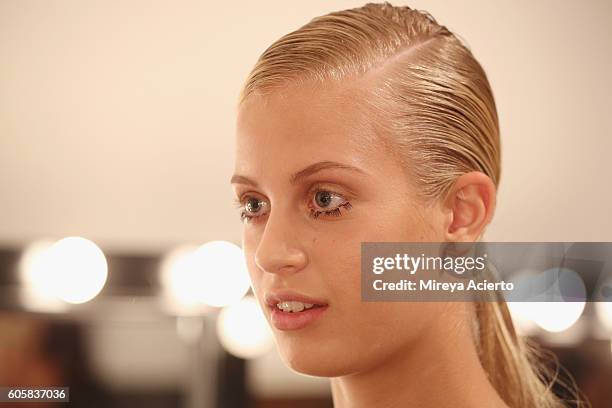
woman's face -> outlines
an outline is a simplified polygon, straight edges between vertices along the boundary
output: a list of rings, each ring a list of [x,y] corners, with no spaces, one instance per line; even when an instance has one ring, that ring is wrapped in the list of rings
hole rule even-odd
[[[289,367],[301,373],[318,376],[340,376],[370,368],[408,347],[430,327],[432,319],[442,305],[433,303],[384,302],[361,302],[360,243],[364,241],[411,242],[444,240],[436,207],[424,208],[417,204],[415,189],[398,163],[376,138],[370,122],[371,116],[359,109],[357,94],[348,86],[327,84],[324,88],[311,85],[292,86],[268,96],[251,96],[240,108],[237,121],[236,160],[233,187],[246,215],[243,230],[243,246],[254,292],[272,328],[281,357]],[[286,312],[266,304],[266,296],[281,290],[289,290],[315,299],[327,307],[305,312],[317,318],[290,316],[289,323],[277,317]]]

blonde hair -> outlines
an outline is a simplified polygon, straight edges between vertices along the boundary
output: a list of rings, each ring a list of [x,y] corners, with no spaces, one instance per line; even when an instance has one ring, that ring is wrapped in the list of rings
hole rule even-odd
[[[418,187],[419,196],[425,203],[445,197],[456,178],[466,172],[479,171],[489,176],[498,188],[501,172],[501,154],[498,119],[493,95],[485,72],[467,47],[453,34],[427,13],[404,7],[397,7],[385,2],[381,4],[369,3],[362,7],[334,12],[314,18],[307,24],[277,40],[263,52],[247,79],[239,99],[239,106],[251,95],[275,92],[290,84],[366,78],[371,79],[360,100],[372,113],[376,130],[389,137],[381,139],[399,159]],[[493,386],[508,405],[514,408],[543,407],[565,407],[564,403],[551,390],[554,381],[540,362],[536,350],[515,332],[506,303],[499,299],[497,302],[479,301],[474,304],[476,318],[475,341],[481,362]]]

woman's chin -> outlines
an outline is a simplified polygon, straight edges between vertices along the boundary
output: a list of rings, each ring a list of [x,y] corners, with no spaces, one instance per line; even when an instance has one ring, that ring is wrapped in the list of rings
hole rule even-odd
[[[279,349],[279,353],[284,364],[292,370],[301,374],[319,377],[335,377],[347,374],[352,371],[346,367],[351,364],[344,364],[339,357],[342,350],[335,350],[332,348],[293,344],[291,345],[282,345]]]
[[[295,372],[305,375],[319,377],[335,377],[344,375],[342,371],[336,366],[329,364],[329,360],[324,361],[314,358],[305,358],[292,356],[291,360],[283,358],[285,365]]]

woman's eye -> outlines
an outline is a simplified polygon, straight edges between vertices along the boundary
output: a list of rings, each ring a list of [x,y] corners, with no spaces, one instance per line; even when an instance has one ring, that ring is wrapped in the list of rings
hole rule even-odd
[[[337,217],[342,215],[341,208],[348,210],[352,207],[350,203],[340,195],[328,190],[318,190],[310,199],[309,209],[311,217],[316,218],[322,215],[329,216],[333,216]],[[252,196],[248,196],[240,200],[236,200],[236,204],[240,211],[240,219],[243,221],[257,221],[269,212],[269,206],[267,202]]]
[[[256,213],[261,210],[262,206],[262,202],[258,200],[253,198],[249,198],[246,203],[245,208],[249,213]]]
[[[340,210],[341,207],[350,210],[352,205],[340,195],[327,190],[318,190],[314,196],[314,204],[315,208],[310,208],[311,215],[313,218],[317,218],[322,214],[333,216],[339,216],[342,214]]]
[[[266,202],[255,197],[247,197],[246,199],[239,203],[239,207],[241,208],[240,217],[242,221],[247,220],[258,218],[264,215],[267,211],[267,204]]]
[[[342,203],[344,200],[340,197],[329,191],[321,190],[323,191],[317,191],[315,195],[315,203],[318,207],[322,208],[326,208],[333,207],[334,200],[336,202],[336,206]]]

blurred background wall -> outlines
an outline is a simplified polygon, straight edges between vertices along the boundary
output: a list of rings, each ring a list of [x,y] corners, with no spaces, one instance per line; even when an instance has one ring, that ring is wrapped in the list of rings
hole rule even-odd
[[[229,180],[233,167],[233,139],[236,95],[257,57],[273,40],[322,13],[363,4],[357,1],[307,1],[215,2],[203,1],[1,0],[0,9],[0,243],[23,243],[41,236],[86,235],[103,246],[155,250],[186,241],[221,239],[240,242],[240,223],[231,203]],[[612,218],[607,215],[612,205],[607,152],[611,151],[612,61],[612,3],[608,1],[477,1],[458,2],[436,1],[395,2],[427,10],[467,42],[488,73],[500,114],[503,149],[502,175],[496,215],[486,238],[491,241],[570,241],[611,239]]]
[[[0,250],[17,250],[35,240],[76,235],[89,238],[110,253],[156,256],[178,245],[224,240],[240,244],[241,224],[231,201],[230,177],[233,170],[235,103],[241,86],[258,56],[274,40],[320,14],[364,4],[358,1],[271,1],[249,2],[109,0],[0,0]],[[494,92],[501,121],[503,160],[497,212],[485,238],[489,241],[612,241],[609,153],[612,149],[612,50],[612,2],[601,0],[583,2],[557,1],[417,1],[395,3],[426,10],[465,40],[486,70]],[[75,315],[26,315],[14,309],[1,317],[0,345],[21,344],[25,354],[38,350],[40,368],[54,365],[46,358],[67,344],[69,358],[78,359],[78,348],[69,344],[82,344],[91,364],[88,372],[99,387],[121,394],[124,406],[177,406],[191,379],[204,374],[191,364],[194,353],[204,359],[207,353],[185,340],[191,324],[168,318],[147,298],[107,296]],[[300,406],[294,396],[329,407],[329,390],[326,381],[298,376],[286,370],[273,350],[246,365],[227,354],[216,364],[220,372],[246,374],[250,391],[277,402],[260,407]],[[600,373],[586,385],[602,401],[611,401],[603,393],[610,371],[599,356],[609,352],[609,342],[588,346],[589,356],[578,359],[573,369]],[[50,344],[29,345],[22,341],[47,332]],[[564,349],[570,362],[588,347]],[[141,397],[157,389],[150,400]]]

